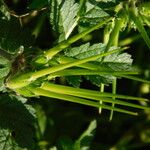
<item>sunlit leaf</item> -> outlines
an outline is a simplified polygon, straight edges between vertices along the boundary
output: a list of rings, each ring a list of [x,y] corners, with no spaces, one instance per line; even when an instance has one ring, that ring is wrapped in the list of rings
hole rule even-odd
[[[55,31],[56,32],[63,34],[66,40],[68,38],[76,26],[78,21],[78,19],[77,14],[79,6],[78,5],[74,0],[64,0],[66,1],[60,0],[52,0],[49,5],[50,5],[50,22],[53,26],[53,28]]]

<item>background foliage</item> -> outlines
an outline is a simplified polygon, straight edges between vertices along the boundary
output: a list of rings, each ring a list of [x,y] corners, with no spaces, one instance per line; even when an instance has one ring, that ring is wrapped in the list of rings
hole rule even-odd
[[[0,0],[0,5],[0,96],[0,150],[85,150],[100,150],[134,150],[149,149],[150,145],[150,115],[148,110],[138,111],[139,115],[137,117],[119,113],[115,113],[111,122],[109,120],[109,112],[103,109],[100,115],[97,109],[89,106],[85,106],[78,104],[61,101],[53,98],[41,97],[30,97],[22,96],[11,89],[8,89],[6,84],[10,77],[24,72],[37,70],[43,67],[33,63],[35,56],[39,56],[44,51],[53,47],[62,41],[67,40],[74,35],[83,32],[109,17],[119,17],[123,15],[124,21],[120,24],[119,35],[115,34],[119,37],[117,44],[111,42],[109,49],[107,43],[109,39],[108,35],[115,29],[113,20],[92,33],[88,34],[80,40],[70,46],[68,45],[65,50],[58,55],[57,61],[50,61],[48,66],[54,66],[64,61],[68,61],[66,58],[78,59],[79,60],[100,54],[108,48],[110,52],[120,47],[128,48],[127,52],[117,53],[98,59],[92,64],[87,65],[99,66],[100,69],[107,71],[132,71],[137,70],[142,73],[139,76],[142,82],[131,80],[118,76],[117,87],[117,93],[146,98],[148,99],[150,95],[149,80],[150,82],[150,42],[149,38],[150,28],[150,3],[146,1],[138,1],[136,5],[140,14],[140,23],[132,13],[131,14],[119,14],[119,10],[122,5],[125,7],[123,0],[42,0],[18,0],[4,1]],[[62,85],[67,85],[79,88],[80,87],[99,91],[99,86],[105,85],[105,91],[111,92],[111,84],[117,76],[111,75],[97,75],[71,76],[57,77],[57,74],[51,74],[49,78],[56,76],[55,83]],[[134,103],[148,107],[150,105],[143,101]],[[129,0],[127,6],[136,2]],[[39,82],[45,80],[45,78],[41,78]],[[40,84],[37,82],[34,86]],[[23,93],[26,89],[23,89]]]

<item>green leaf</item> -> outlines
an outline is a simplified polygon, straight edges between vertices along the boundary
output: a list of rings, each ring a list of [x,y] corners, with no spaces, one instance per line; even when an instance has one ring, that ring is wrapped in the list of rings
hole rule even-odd
[[[64,0],[66,1],[60,0],[51,0],[50,5],[49,3],[50,7],[50,22],[53,26],[54,31],[55,31],[64,35],[65,39],[67,39],[70,35],[76,26],[79,18],[77,16],[79,5],[73,0]]]
[[[9,60],[5,59],[4,57],[0,56],[0,79],[7,76],[10,71],[11,66],[11,62],[10,64]]]
[[[146,16],[150,18],[150,2],[143,2],[145,3],[141,3],[139,7],[140,14]]]
[[[109,66],[112,70],[119,71],[124,71],[122,70],[127,71],[132,70],[132,67],[131,67],[133,59],[131,59],[131,55],[126,53],[121,53],[123,54],[115,53],[117,54],[113,54],[105,57],[104,62],[107,66]]]
[[[85,10],[83,14],[82,12],[82,16],[80,17],[79,24],[79,29],[80,33],[81,31],[86,29],[87,28],[96,24],[101,21],[107,17],[109,17],[110,16],[108,12],[104,10],[104,7],[99,7],[97,2],[87,1],[84,5]]]
[[[3,91],[5,89],[4,86],[4,79],[0,79],[0,91]]]
[[[99,54],[100,54],[105,50],[106,46],[106,45],[101,43],[92,45],[90,47],[90,44],[88,43],[85,44],[78,47],[74,47],[69,49],[65,51],[65,55],[69,57],[74,57],[78,59],[82,59],[93,56]],[[118,71],[123,69],[124,70],[130,69],[132,62],[131,55],[130,55],[126,53],[121,53],[123,54],[117,53],[116,53],[106,56],[103,62],[106,66],[107,65],[114,70]],[[112,47],[108,50],[110,51],[118,48],[116,47]],[[98,59],[97,62],[101,62],[101,59]],[[120,65],[120,70],[118,67],[117,69],[117,65],[119,67]]]
[[[113,82],[111,81],[113,81],[115,77],[110,75],[98,75],[100,76],[96,75],[91,75],[93,76],[83,76],[93,84],[99,87],[100,87],[101,82],[102,83],[105,84],[109,84]]]
[[[132,70],[132,66],[131,68],[132,62],[131,55],[130,55],[126,53],[119,54],[121,53],[114,53],[116,54],[112,54],[105,57],[103,61],[103,65],[101,62],[102,59],[101,58],[96,61],[97,64],[106,68],[106,70],[122,71],[131,70]],[[86,58],[103,53],[106,47],[106,45],[101,43],[92,45],[91,44],[91,47],[89,43],[85,43],[87,44],[82,45],[79,47],[74,47],[69,49],[65,51],[65,55],[69,57],[73,57],[78,59],[82,59]],[[114,77],[110,75],[102,75],[100,76],[86,76],[86,79],[90,80],[92,83],[98,86],[100,86],[100,83],[108,84],[113,82]],[[108,50],[110,51],[118,48],[116,47],[112,47]]]
[[[32,148],[34,144],[35,133],[34,132],[35,115],[33,115],[33,109],[31,106],[23,104],[20,99],[20,97],[18,101],[17,96],[15,96],[1,95],[0,100],[0,147],[4,147],[4,145],[8,146],[2,149],[6,150],[13,149],[17,149],[16,146],[16,145],[20,147],[21,148]],[[11,144],[14,143],[16,144]]]
[[[87,12],[84,17],[88,19],[93,19],[96,18],[94,19],[98,18],[102,18],[108,16],[108,14],[100,8],[95,6],[96,7],[94,7]]]
[[[65,51],[65,55],[69,57],[73,57],[78,59],[82,59],[90,57],[96,55],[100,54],[104,51],[105,47],[105,45],[101,43],[92,45],[90,47],[90,43],[85,43],[87,44],[84,44],[78,47],[74,47],[69,49]]]
[[[85,44],[84,44],[78,47],[73,47],[69,49],[68,48],[65,52],[65,55],[69,57],[74,57],[78,59],[82,59],[92,56],[99,54],[103,52],[105,48],[105,45],[101,43],[92,45],[89,44],[91,43],[87,43]]]
[[[69,57],[74,57],[78,59],[82,59],[96,55],[101,53],[105,50],[106,46],[106,45],[101,43],[92,45],[91,44],[91,47],[89,43],[85,43],[87,44],[82,45],[79,47],[74,47],[69,49],[65,51],[65,55]],[[117,53],[116,53],[106,56],[103,62],[104,64],[108,66],[113,70],[118,71],[123,70],[127,70],[131,69],[132,59],[131,60],[131,55],[130,55],[126,53],[121,53],[123,54]],[[110,51],[118,48],[116,47],[112,47],[108,50]],[[101,59],[98,59],[97,62],[101,62]]]
[[[92,120],[94,121],[91,121],[90,125],[88,127],[79,138],[75,143],[74,146],[74,150],[86,150],[90,149],[90,144],[94,136],[94,132],[97,126],[97,124],[96,120]]]
[[[17,143],[13,140],[13,135],[14,137],[13,133],[14,134],[13,132],[7,129],[1,129],[0,127],[0,149],[3,150],[26,150],[28,149],[19,147]]]
[[[146,43],[150,50],[150,38],[145,28],[141,19],[138,18],[140,18],[138,12],[136,8],[134,9],[134,8],[129,11],[130,17],[133,21],[134,22],[136,27],[140,33]]]
[[[9,13],[8,8],[5,7],[3,2],[0,2],[0,14],[1,12],[3,16],[2,19],[6,19],[7,20],[8,19],[9,20],[11,16],[10,15],[10,11]]]

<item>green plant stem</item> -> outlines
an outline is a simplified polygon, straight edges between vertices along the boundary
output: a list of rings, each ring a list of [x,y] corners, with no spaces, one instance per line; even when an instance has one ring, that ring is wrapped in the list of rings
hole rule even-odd
[[[104,52],[107,52],[110,48],[116,39],[116,35],[118,37],[119,32],[122,26],[122,19],[118,18],[116,18],[115,21],[115,25],[110,35],[110,37],[105,49]],[[104,58],[103,56],[102,61],[103,63]]]
[[[104,92],[105,85],[102,83],[100,85],[100,92]],[[100,115],[102,112],[102,108],[100,106],[99,111]],[[103,101],[100,101],[100,104],[103,104]]]
[[[105,66],[107,65],[100,64],[102,65],[93,64],[95,63],[85,62],[87,63],[77,65],[75,66],[79,67],[91,70],[100,70],[105,71],[103,70],[107,71],[111,71],[113,70],[108,67]],[[60,56],[58,57],[57,57],[54,59],[58,61],[57,62],[61,63],[59,64],[64,64],[74,62],[72,61],[78,60],[78,59],[65,56]],[[128,48],[126,47],[122,48],[121,49],[121,50],[125,50]]]
[[[122,21],[119,17],[119,19],[116,18],[115,20],[115,24],[114,28],[111,33],[107,44],[105,49],[104,52],[107,52],[110,48],[114,42],[115,38],[118,34],[118,32],[119,32],[122,25]],[[103,57],[101,61],[102,64],[103,62],[105,57]]]
[[[116,18],[115,20],[115,24],[113,29],[110,35],[110,37],[105,49],[105,52],[107,52],[110,48],[112,45],[117,46],[118,46],[119,33],[122,27],[123,20],[121,19],[123,18]],[[116,94],[116,77],[113,81],[112,86],[112,93],[115,94]],[[113,116],[113,110],[111,110],[110,116],[109,120],[111,121]],[[112,107],[115,107],[115,103],[112,103]],[[103,57],[102,59],[102,63],[103,61],[105,57]],[[115,100],[115,97],[113,97],[113,100]]]
[[[113,50],[105,53],[99,54],[95,56],[93,56],[80,60],[76,60],[73,62],[65,64],[58,65],[53,67],[40,70],[36,72],[33,72],[21,75],[15,78],[11,79],[7,82],[7,87],[11,89],[14,89],[21,88],[28,85],[33,82],[37,79],[39,78],[55,72],[63,70],[74,66],[82,64],[87,62],[96,60],[97,59],[114,53],[119,52],[122,50],[120,49],[118,50]]]
[[[37,88],[32,90],[34,93],[35,94],[38,96],[44,96],[52,98],[60,99],[63,100],[77,103],[90,106],[97,107],[97,108],[102,107],[104,109],[111,110],[113,109],[115,111],[128,114],[133,115],[139,115],[135,112],[133,112],[125,110],[118,108],[113,108],[110,106],[100,104],[97,102],[95,102],[79,98],[68,95],[62,94],[57,93],[48,91],[40,88]]]
[[[71,76],[86,75],[127,75],[131,74],[134,75],[139,73],[132,71],[107,71],[103,70],[105,71],[101,70],[103,71],[99,70],[101,71],[97,70],[93,70],[93,71],[85,69],[80,69],[80,68],[78,69],[67,69],[53,73],[51,73],[48,77],[49,80],[55,78],[55,77],[66,76]]]
[[[129,37],[119,41],[119,46],[124,46],[129,45],[134,42],[141,38],[141,35],[135,35],[130,37]]]
[[[96,25],[86,30],[81,33],[80,33],[65,41],[63,41],[56,46],[44,52],[44,54],[40,56],[36,59],[35,60],[36,63],[39,64],[45,64],[54,56],[61,51],[69,46],[73,43],[84,37],[86,35],[92,32],[93,31],[98,29],[105,24],[111,20],[113,19],[111,18],[107,18],[106,20],[102,21]]]
[[[111,25],[110,24],[108,25],[104,28],[103,39],[103,43],[106,44],[108,43],[110,37],[111,29],[110,25],[111,27]]]
[[[73,62],[65,64],[63,64],[49,68],[41,70],[42,71],[38,71],[31,75],[33,76],[31,77],[34,81],[35,80],[38,78],[49,74],[52,73],[66,69],[71,67],[85,63],[91,61],[93,61],[102,57],[105,56],[121,51],[122,50],[112,50],[114,51],[105,52],[107,53],[100,54],[93,56],[80,60],[76,60]]]
[[[58,85],[55,86],[54,84],[50,84],[46,82],[45,84],[44,82],[40,88],[50,92],[52,92],[60,94],[64,94],[74,96],[88,99],[92,99],[92,100],[105,102],[114,104],[115,103],[119,105],[121,105],[131,107],[142,109],[145,109],[150,110],[150,108],[147,108],[147,107],[134,104],[131,103],[118,100],[116,102],[116,100],[105,97],[99,96],[95,96],[97,95],[93,96],[93,94],[91,97],[90,93],[86,93],[80,92],[79,93],[75,92],[72,90],[73,91],[68,90],[68,87],[67,89],[63,88]],[[113,106],[112,104],[112,108],[116,108]],[[63,87],[65,87],[64,85]]]
[[[115,77],[114,81],[113,79],[112,88],[112,94],[116,94],[116,90],[117,82],[117,78]],[[113,117],[113,110],[111,110],[109,121],[111,121]],[[115,103],[117,102],[113,103],[112,102],[112,107],[115,107]],[[115,101],[115,97],[111,98]]]
[[[114,46],[118,47],[119,34],[119,33],[120,32],[116,33],[116,35],[112,45],[114,45]],[[120,31],[120,30],[119,29],[119,31]]]
[[[150,84],[150,81],[139,78],[134,76],[126,75],[118,75],[118,77],[121,77],[133,80],[141,82],[148,84]]]
[[[122,95],[118,94],[114,94],[105,92],[101,92],[90,90],[80,88],[80,89],[72,87],[61,85],[54,84],[49,82],[44,82],[41,87],[44,88],[42,87],[46,87],[47,89],[51,88],[49,89],[55,91],[59,90],[58,91],[66,92],[68,92],[64,94],[73,94],[71,93],[82,95],[87,95],[87,94],[91,96],[92,97],[113,97],[122,99],[131,100],[147,101],[149,100],[146,99],[137,97]],[[65,91],[64,90],[65,88]]]
[[[135,9],[137,8],[133,8],[128,12],[130,12],[130,16],[131,18],[134,22],[137,28],[141,34],[146,43],[150,50],[150,39],[141,21],[139,16],[137,15],[139,15],[137,10]]]
[[[105,68],[105,71],[110,71],[110,67],[109,69],[107,68],[105,67],[107,66],[98,65],[88,62],[86,63],[77,65],[77,67],[79,67],[91,70],[104,70]],[[59,56],[61,57],[56,58],[59,63],[62,64],[69,63],[74,61],[77,60],[77,59],[69,57],[63,56]]]

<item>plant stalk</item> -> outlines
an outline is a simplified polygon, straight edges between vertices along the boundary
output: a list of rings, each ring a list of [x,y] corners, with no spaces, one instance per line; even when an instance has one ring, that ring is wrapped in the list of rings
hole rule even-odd
[[[64,49],[68,47],[73,43],[84,37],[86,35],[92,32],[93,31],[98,29],[105,24],[111,20],[113,19],[111,18],[107,18],[106,20],[102,21],[96,25],[86,30],[81,33],[78,34],[67,40],[63,41],[56,46],[52,48],[47,51],[44,52],[44,54],[35,59],[35,62],[38,64],[45,64],[53,57],[58,53]]]
[[[110,103],[117,103],[115,104],[126,106],[135,108],[144,109],[150,110],[150,108],[146,108],[148,107],[138,105],[131,103],[118,100],[117,101],[113,99],[105,97],[97,96],[91,96],[90,93],[79,93],[72,91],[70,91],[67,89],[64,90],[64,88],[59,87],[59,85],[56,86],[52,84],[47,83],[43,83],[41,87],[40,88],[47,91],[56,93],[61,94],[63,94],[77,97],[89,99],[96,101],[100,101]],[[113,105],[112,108],[115,108]]]
[[[63,70],[71,67],[85,63],[91,61],[93,61],[100,58],[114,53],[122,51],[120,50],[122,49],[113,50],[105,53],[104,53],[94,56],[89,57],[81,60],[76,60],[73,62],[65,64],[58,65],[53,67],[40,70],[36,72],[27,73],[16,77],[12,79],[10,79],[7,83],[7,87],[11,89],[14,89],[21,88],[28,85],[33,82],[37,79],[39,78],[55,72]]]
[[[53,92],[48,91],[40,88],[37,88],[32,90],[37,96],[44,96],[52,98],[60,99],[63,100],[77,103],[89,106],[98,107],[96,108],[102,107],[104,109],[111,110],[113,109],[115,111],[128,114],[133,115],[139,115],[135,112],[133,112],[126,110],[125,110],[118,108],[113,108],[110,106],[102,104],[100,104],[97,102],[95,102],[83,99],[76,97],[71,96],[69,95],[61,94]]]
[[[53,91],[59,91],[59,92],[61,91],[66,94],[76,94],[76,96],[79,95],[77,96],[82,95],[88,95],[92,97],[104,97],[102,98],[107,97],[113,97],[122,99],[131,100],[147,101],[149,100],[146,99],[137,97],[129,96],[122,95],[118,94],[114,94],[105,92],[100,92],[91,90],[85,89],[80,88],[80,89],[72,87],[62,85],[58,85],[50,82],[44,82],[41,86],[41,88],[45,87],[47,89]]]

